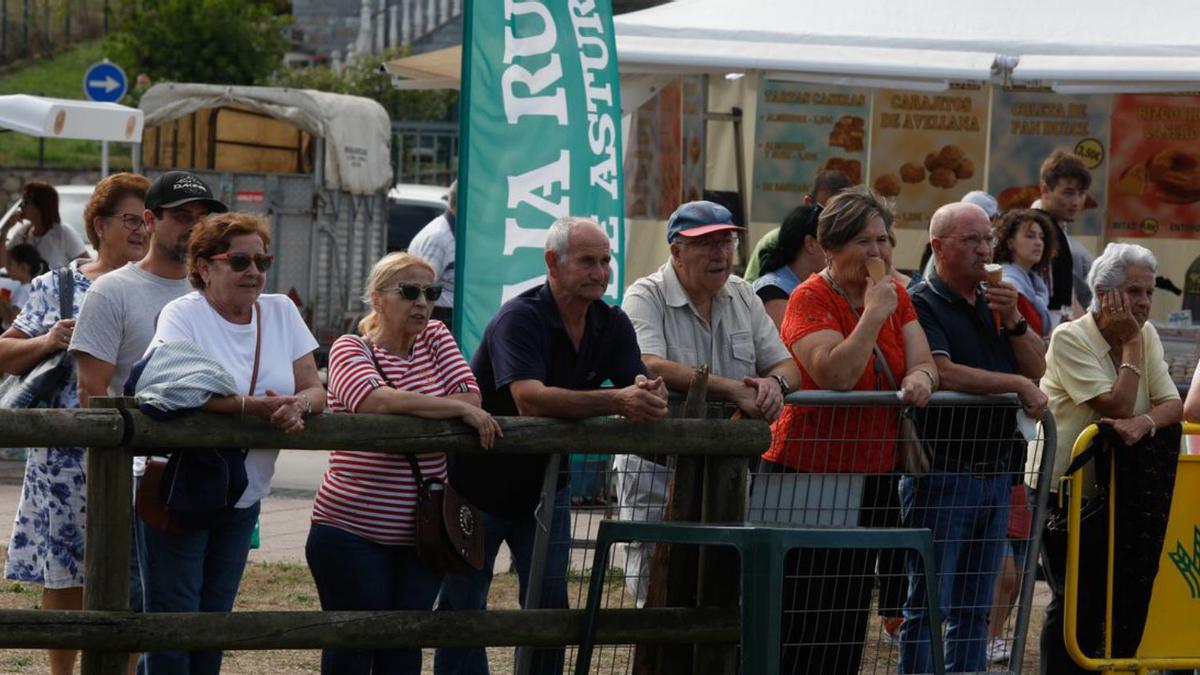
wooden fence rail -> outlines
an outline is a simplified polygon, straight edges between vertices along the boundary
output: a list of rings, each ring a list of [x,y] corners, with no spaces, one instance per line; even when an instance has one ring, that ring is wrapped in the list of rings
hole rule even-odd
[[[415,452],[476,453],[609,453],[670,454],[696,458],[708,473],[702,499],[705,519],[720,523],[744,497],[746,459],[760,455],[770,445],[770,426],[758,420],[672,419],[643,424],[610,417],[575,421],[521,417],[498,418],[505,435],[489,450],[480,449],[475,431],[456,421],[427,420],[391,415],[322,415],[306,420],[304,432],[284,435],[263,421],[196,412],[168,421],[158,421],[134,409],[130,399],[93,398],[87,410],[0,410],[0,447],[88,447],[85,612],[0,610],[0,648],[82,648],[84,675],[123,675],[132,651],[227,649],[395,648],[399,647],[545,645],[577,644],[582,627],[582,610],[491,610],[484,612],[251,612],[184,614],[137,614],[126,611],[132,510],[131,456],[155,451],[221,447],[316,450],[343,449],[399,454]],[[699,608],[614,609],[601,612],[596,642],[612,644],[737,643],[738,619],[734,606]]]

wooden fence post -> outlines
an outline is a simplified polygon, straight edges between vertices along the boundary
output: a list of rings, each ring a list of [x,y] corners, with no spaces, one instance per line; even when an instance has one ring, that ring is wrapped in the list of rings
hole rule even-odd
[[[132,519],[132,455],[125,447],[87,448],[87,502],[85,566],[84,608],[89,610],[129,611],[129,577]],[[130,656],[129,652],[84,651],[82,657],[82,675],[123,675],[127,672]],[[89,402],[89,408],[125,408],[131,399],[94,397]]]
[[[647,592],[646,607],[692,607],[696,602],[698,553],[691,547],[660,544],[655,546]],[[703,489],[703,458],[678,456],[664,511],[664,521],[699,521],[701,516],[701,500]],[[692,672],[693,646],[681,644],[672,644],[652,646],[640,645],[635,647],[633,670],[634,675],[656,675],[661,673]],[[706,416],[709,367],[702,365],[695,370],[683,408],[682,418],[702,418]]]

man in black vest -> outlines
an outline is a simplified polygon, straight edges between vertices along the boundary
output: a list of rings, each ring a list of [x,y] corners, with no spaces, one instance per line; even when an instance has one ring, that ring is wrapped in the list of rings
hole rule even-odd
[[[1084,209],[1092,178],[1082,159],[1072,153],[1059,149],[1045,159],[1040,168],[1040,183],[1041,197],[1033,206],[1050,216],[1057,225],[1055,229],[1058,240],[1057,254],[1051,262],[1049,283],[1050,299],[1048,306],[1052,327],[1071,314],[1073,294],[1077,296],[1082,307],[1087,307],[1092,297],[1085,281],[1093,256],[1077,244],[1072,242],[1067,233],[1067,224],[1075,220]]]

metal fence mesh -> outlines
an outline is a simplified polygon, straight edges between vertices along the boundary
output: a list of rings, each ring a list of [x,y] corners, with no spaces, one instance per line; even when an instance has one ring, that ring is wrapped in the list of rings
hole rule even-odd
[[[899,406],[876,396],[868,405],[843,397],[835,404],[789,405],[791,420],[775,425],[774,459],[751,466],[747,521],[779,525],[849,527],[923,527],[934,531],[948,668],[971,666],[981,671],[1019,673],[1033,587],[1031,573],[1037,565],[1030,542],[1039,538],[1043,516],[1027,488],[1032,473],[1047,471],[1048,461],[1026,470],[1027,442],[1019,436],[1016,421],[1020,409],[1014,400],[958,397],[959,403],[934,405],[913,418],[933,458],[931,472],[918,480],[896,468]],[[907,672],[929,672],[928,626],[923,626],[924,587],[916,578],[920,568],[901,551],[808,550],[792,551],[785,562],[782,673],[896,673],[903,658]],[[664,516],[674,457],[664,456],[581,456],[573,459],[570,550],[567,580],[569,606],[584,607],[596,532],[601,519],[656,520]],[[641,606],[650,585],[654,545],[632,543],[613,550],[603,602],[606,609]],[[592,663],[592,673],[634,673],[636,646],[597,646]],[[707,416],[728,418],[733,408],[710,404]],[[863,473],[864,457],[890,470]],[[574,671],[573,648],[567,648],[566,672]],[[911,612],[908,626],[902,627],[906,604]],[[1042,426],[1037,426],[1035,443],[1042,443]],[[795,465],[810,468],[812,473],[796,472]]]

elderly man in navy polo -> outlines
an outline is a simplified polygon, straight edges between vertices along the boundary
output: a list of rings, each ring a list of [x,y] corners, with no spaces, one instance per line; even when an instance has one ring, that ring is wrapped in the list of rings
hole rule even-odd
[[[900,486],[902,523],[907,527],[928,528],[933,532],[942,613],[946,620],[946,672],[987,671],[987,628],[990,606],[1004,548],[1012,482],[1024,443],[1017,440],[1015,418],[1011,409],[983,407],[948,408],[928,407],[919,418],[922,434],[932,451],[931,469],[924,477],[903,476]],[[912,290],[912,299],[938,369],[941,389],[974,394],[1016,394],[1027,416],[1039,420],[1049,401],[1035,383],[1046,371],[1042,338],[1030,330],[1017,308],[1017,290],[1006,282],[987,283],[986,265],[992,261],[992,227],[985,211],[975,204],[956,202],[940,207],[931,218],[930,237],[935,263],[934,273]],[[924,577],[914,556],[908,558],[909,593],[901,628],[900,673],[932,673],[929,633],[942,627],[930,625],[925,604]]]
[[[484,409],[495,415],[573,418],[619,415],[635,420],[655,420],[667,415],[667,394],[662,379],[647,380],[633,327],[623,311],[602,301],[611,276],[610,242],[601,227],[588,219],[569,217],[554,222],[546,239],[547,282],[505,303],[489,324],[471,364],[481,388]],[[483,512],[486,537],[486,564],[481,572],[446,576],[439,600],[439,609],[485,609],[496,554],[502,541],[507,541],[517,567],[522,604],[526,595],[531,555],[537,524],[535,516],[547,463],[545,455],[502,455],[455,455],[450,464],[450,482]],[[570,534],[567,462],[563,460],[558,478],[540,608],[567,608],[566,580]],[[487,674],[488,668],[484,649],[438,649],[434,669],[439,674]],[[563,671],[562,648],[535,650],[531,672],[539,675]],[[615,386],[603,388],[607,380]]]

